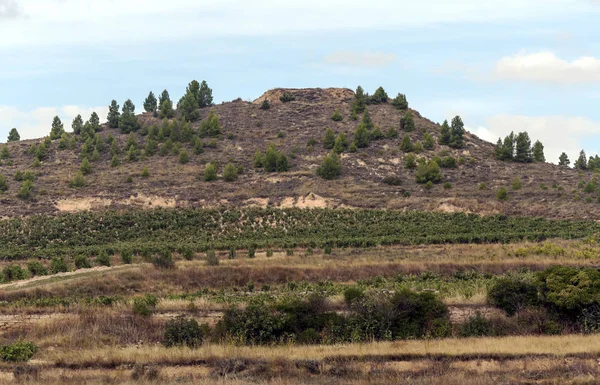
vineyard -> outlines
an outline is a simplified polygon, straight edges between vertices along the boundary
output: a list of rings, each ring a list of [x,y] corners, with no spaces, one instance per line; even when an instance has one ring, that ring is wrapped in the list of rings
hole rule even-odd
[[[11,219],[0,222],[0,241],[3,245],[0,255],[3,260],[16,260],[34,257],[46,259],[59,255],[73,255],[84,253],[95,255],[102,250],[111,254],[126,250],[142,254],[189,249],[195,251],[277,247],[282,248],[304,247],[335,248],[387,245],[506,243],[525,240],[538,241],[550,238],[574,239],[600,232],[600,224],[592,221],[551,220],[539,218],[495,216],[483,216],[459,213],[451,214],[370,210],[296,209],[157,209],[148,211],[104,212],[91,212],[53,216],[40,215],[24,219]]]

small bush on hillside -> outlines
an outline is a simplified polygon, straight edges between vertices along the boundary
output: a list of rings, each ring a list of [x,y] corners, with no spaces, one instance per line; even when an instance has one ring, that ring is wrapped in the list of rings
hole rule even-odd
[[[441,164],[439,165],[443,168],[456,168],[457,166],[456,158],[449,156],[441,159]]]
[[[228,259],[230,259],[231,260],[236,258],[237,252],[235,248],[236,247],[230,247],[228,255]]]
[[[24,200],[28,200],[32,198],[33,197],[33,193],[34,187],[33,182],[29,180],[24,180],[22,183],[21,187],[17,195],[20,198]]]
[[[9,282],[17,280],[22,280],[26,278],[27,278],[27,271],[23,269],[19,265],[11,264],[12,265],[8,265],[3,268],[2,273],[5,282]]]
[[[90,262],[87,256],[82,254],[75,256],[74,262],[77,269],[85,269],[90,268],[92,267]]]
[[[204,332],[196,320],[179,317],[168,322],[166,328],[163,340],[163,344],[167,347],[180,346],[185,346],[191,348],[196,348],[202,345],[204,337]]]
[[[430,161],[425,164],[420,165],[417,169],[415,174],[417,183],[425,184],[429,182],[434,183],[438,183],[442,181],[443,175],[439,166],[436,162]]]
[[[224,170],[223,175],[224,180],[228,182],[233,182],[237,180],[238,176],[237,168],[231,163],[229,163],[225,166]]]
[[[248,258],[252,259],[255,258],[255,248],[254,246],[250,246],[248,249]]]
[[[159,255],[155,256],[152,260],[153,265],[157,268],[162,269],[173,269],[175,268],[175,264],[172,257],[172,253],[169,251],[162,251]]]
[[[218,266],[220,262],[220,261],[214,250],[211,250],[206,253],[206,261],[208,266]]]
[[[487,296],[488,301],[490,304],[503,310],[510,316],[514,315],[518,311],[526,307],[535,305],[538,303],[537,290],[536,286],[527,282],[513,278],[502,278],[495,283],[489,290]]]
[[[20,340],[12,344],[0,346],[0,359],[5,362],[25,362],[30,360],[38,350],[38,347],[34,343]]]
[[[29,263],[27,267],[29,272],[32,277],[37,276],[44,276],[48,274],[47,270],[41,262],[38,261],[34,261]]]
[[[393,186],[398,186],[402,184],[402,180],[400,177],[396,176],[387,176],[381,181],[385,184]]]
[[[414,154],[410,153],[405,156],[405,168],[410,169],[415,169],[417,166],[416,156]]]
[[[289,92],[284,92],[280,98],[280,101],[283,103],[292,102],[290,101],[295,101],[296,98],[295,95]]]
[[[475,315],[470,317],[461,327],[459,333],[461,337],[482,337],[489,336],[493,335],[493,329],[491,321],[482,316],[480,312],[477,312]]]
[[[336,109],[331,118],[333,121],[339,122],[343,120],[343,117],[339,109]]]
[[[73,179],[69,182],[69,186],[72,188],[79,188],[84,187],[86,183],[85,180],[83,173],[80,170]]]
[[[522,183],[521,179],[517,177],[518,178],[513,179],[511,185],[513,190],[518,190],[522,188]]]
[[[103,251],[100,252],[96,258],[96,264],[99,266],[107,266],[107,267],[111,266],[111,263],[110,258],[107,252],[103,250]]]
[[[133,313],[140,316],[145,317],[149,317],[153,314],[156,307],[160,299],[153,295],[147,294],[143,297],[134,298],[133,303]]]
[[[504,201],[508,200],[508,192],[506,188],[505,187],[501,187],[498,191],[496,195],[496,198],[500,201]]]
[[[260,109],[262,110],[266,110],[270,109],[271,105],[268,99],[264,99],[262,103],[261,104]]]
[[[68,267],[63,257],[59,256],[57,256],[53,258],[52,257],[50,269],[53,275],[54,274],[68,272]]]
[[[120,251],[121,259],[123,264],[131,264],[133,259],[133,254],[131,250],[125,249]]]
[[[349,307],[356,301],[362,300],[363,299],[365,295],[364,290],[356,286],[352,286],[345,289],[343,295],[344,293],[344,300],[347,306]]]
[[[215,181],[217,178],[217,172],[216,165],[212,163],[210,163],[206,165],[204,173],[204,181],[210,182],[211,181]]]
[[[317,174],[324,179],[329,180],[337,178],[341,175],[341,166],[339,156],[335,152],[331,152],[324,160],[320,167],[317,170]]]
[[[2,193],[8,191],[8,184],[7,179],[4,175],[0,175],[0,193]]]

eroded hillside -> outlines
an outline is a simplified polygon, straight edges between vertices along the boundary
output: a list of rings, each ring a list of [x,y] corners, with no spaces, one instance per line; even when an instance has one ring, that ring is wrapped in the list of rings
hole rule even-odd
[[[337,133],[344,132],[351,141],[362,118],[350,119],[354,92],[347,89],[311,89],[289,90],[277,89],[269,91],[252,103],[238,100],[198,110],[201,118],[191,126],[196,131],[211,110],[218,114],[223,132],[211,145],[207,139],[202,153],[196,154],[190,142],[178,144],[189,153],[189,162],[182,164],[175,150],[148,156],[141,155],[137,161],[128,161],[124,148],[130,136],[105,125],[99,133],[102,137],[114,136],[121,147],[120,165],[111,168],[112,156],[107,145],[97,161],[91,163],[92,170],[85,178],[85,186],[73,189],[69,184],[80,169],[82,158],[79,141],[71,148],[59,150],[59,139],[50,143],[47,156],[38,167],[31,167],[35,157],[27,150],[42,139],[8,143],[10,158],[1,162],[0,173],[7,178],[8,189],[0,198],[1,216],[25,215],[90,209],[136,207],[197,207],[236,206],[384,208],[398,210],[414,210],[492,214],[498,213],[559,218],[583,218],[600,219],[600,204],[595,193],[586,193],[583,188],[593,177],[567,168],[537,163],[521,164],[495,161],[493,145],[467,133],[465,148],[457,149],[438,145],[440,126],[412,110],[416,129],[407,133],[413,143],[424,140],[425,132],[437,139],[434,148],[415,154],[418,159],[451,156],[457,160],[458,168],[443,168],[444,182],[427,189],[415,181],[415,170],[404,167],[407,154],[398,147],[405,132],[400,129],[400,122],[406,111],[399,110],[390,104],[368,105],[368,111],[373,121],[384,133],[393,126],[398,132],[398,137],[371,141],[368,147],[341,154],[342,177],[330,181],[317,177],[316,170],[329,152],[322,144],[325,128],[330,127]],[[270,143],[287,155],[291,166],[288,172],[266,172],[253,166],[256,151],[265,151]],[[215,181],[206,183],[203,178],[205,164],[215,161],[219,176],[228,162],[244,167],[236,182]],[[35,176],[32,198],[24,199],[17,197],[22,182],[15,180],[16,173],[32,170]],[[161,126],[161,120],[149,114],[137,116],[144,127]],[[142,150],[148,140],[143,129],[133,135],[138,146]],[[502,186],[509,190],[508,201],[499,201],[495,195]],[[285,91],[294,94],[295,100],[283,104],[279,99]],[[397,177],[400,185],[388,185],[382,180],[391,176]],[[344,120],[337,122],[330,118],[337,108]],[[516,177],[523,183],[520,189],[512,189],[511,184]],[[265,110],[260,108],[264,99],[269,99],[271,107]],[[149,175],[141,177],[146,167]],[[159,141],[158,150],[166,144]]]

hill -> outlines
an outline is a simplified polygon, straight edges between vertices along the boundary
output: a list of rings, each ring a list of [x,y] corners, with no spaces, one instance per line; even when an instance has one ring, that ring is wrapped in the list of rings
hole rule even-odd
[[[362,117],[351,118],[354,92],[348,89],[273,89],[252,102],[238,100],[196,110],[200,118],[190,125],[194,135],[212,111],[217,114],[223,131],[219,137],[202,139],[202,148],[198,150],[188,141],[157,141],[156,155],[148,156],[142,151],[149,141],[148,130],[159,130],[163,122],[148,112],[137,116],[143,128],[132,135],[138,149],[137,160],[129,162],[125,148],[130,136],[104,124],[99,134],[105,142],[110,136],[114,137],[120,150],[118,167],[111,167],[112,156],[107,145],[98,154],[98,160],[91,162],[91,172],[85,176],[85,186],[78,188],[69,187],[82,162],[81,142],[72,139],[62,151],[60,138],[50,142],[44,160],[34,168],[31,146],[43,143],[42,139],[7,143],[10,158],[1,161],[0,174],[6,177],[8,189],[0,198],[3,217],[93,209],[137,207],[211,207],[224,206],[372,208],[442,212],[457,212],[572,218],[600,219],[600,207],[595,194],[583,192],[583,186],[593,178],[575,170],[544,163],[522,164],[495,160],[494,145],[466,132],[464,148],[455,149],[439,144],[440,125],[429,120],[413,109],[409,110],[414,117],[415,129],[410,132],[402,131],[400,123],[406,112],[386,103],[368,105],[368,111],[373,123],[385,133],[392,128],[398,131],[398,137],[371,140],[368,147],[341,153],[342,176],[333,180],[323,180],[315,172],[330,151],[323,146],[323,136],[327,127],[352,139]],[[415,170],[405,167],[407,154],[398,147],[405,133],[413,143],[423,142],[427,133],[435,139],[434,148],[416,153],[416,158],[453,157],[457,163],[457,168],[443,168],[443,182],[430,187],[416,183]],[[265,151],[271,143],[288,158],[290,169],[286,172],[268,172],[254,167],[256,151]],[[225,182],[222,178],[208,183],[203,177],[206,164],[215,162],[220,177],[226,164],[232,162],[241,173],[235,182]],[[26,200],[18,196],[21,185],[18,174],[29,170],[35,174],[33,194]],[[502,186],[509,190],[508,200],[500,202],[495,196]],[[182,163],[177,153],[184,148],[190,161]],[[515,178],[520,178],[522,187],[514,190],[510,186]],[[285,103],[279,100],[286,92],[296,99]],[[343,119],[335,122],[331,117],[338,109]],[[269,110],[260,108],[266,98],[270,104]],[[181,126],[176,119],[170,119],[170,126]],[[141,177],[144,169],[148,169],[148,175]]]

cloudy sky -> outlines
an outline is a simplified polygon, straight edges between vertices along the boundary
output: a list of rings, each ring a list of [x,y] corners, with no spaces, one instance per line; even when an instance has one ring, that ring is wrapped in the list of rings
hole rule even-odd
[[[131,98],[139,109],[150,89],[157,93],[166,88],[176,100],[191,79],[208,80],[217,102],[241,98],[251,100],[273,87],[355,87],[359,84],[372,93],[380,84],[392,95],[406,92],[411,106],[438,123],[459,113],[471,131],[490,142],[513,131],[527,131],[545,144],[547,158],[553,162],[563,150],[573,159],[582,148],[592,155],[600,150],[600,0],[419,0],[374,0],[369,2],[350,0],[168,0],[0,0],[0,142],[12,127],[17,127],[24,139],[48,134],[53,116],[58,114],[68,126],[78,112],[86,117],[95,110],[104,118],[110,101]]]

